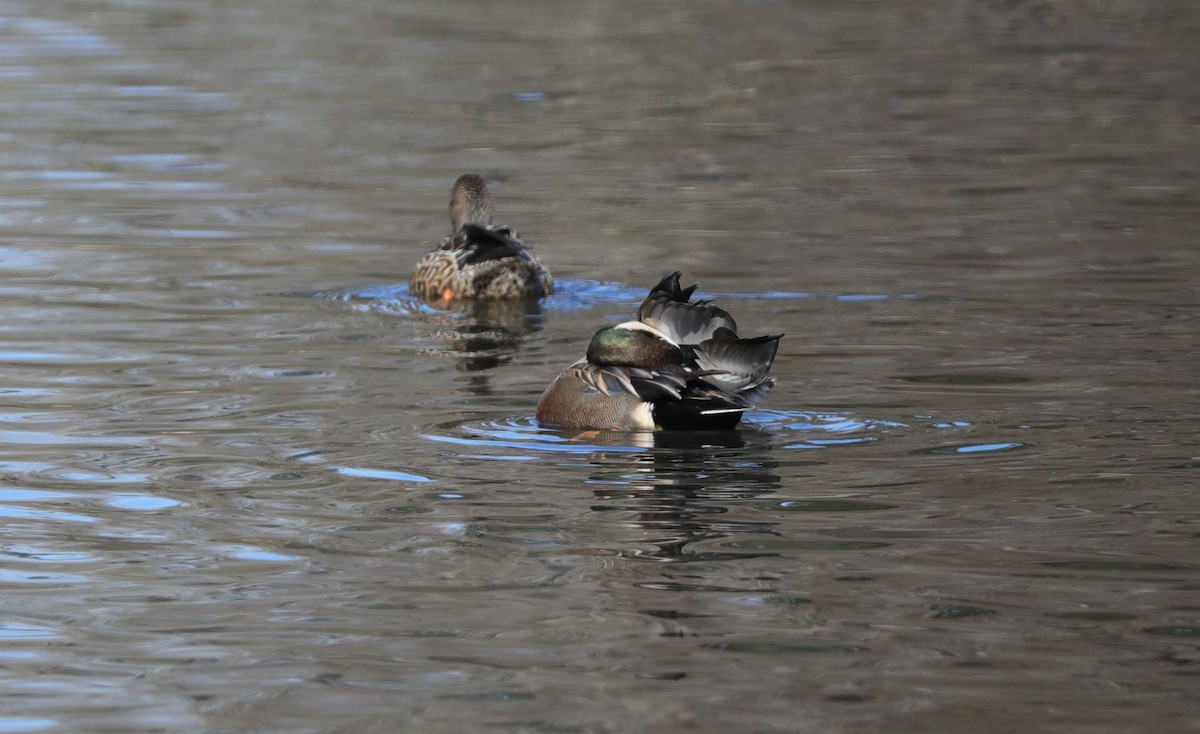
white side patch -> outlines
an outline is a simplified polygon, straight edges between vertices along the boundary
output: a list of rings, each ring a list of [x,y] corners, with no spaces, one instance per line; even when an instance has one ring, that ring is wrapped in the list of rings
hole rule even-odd
[[[617,325],[615,328],[637,331],[647,332],[659,337],[672,344],[676,344],[665,333],[647,324],[637,321],[628,321]]]
[[[643,402],[633,409],[631,416],[640,430],[654,430],[659,428],[654,419],[652,409],[652,404],[648,402]]]
[[[713,409],[701,411],[700,415],[712,415],[745,412],[749,408],[730,408],[728,409]]]

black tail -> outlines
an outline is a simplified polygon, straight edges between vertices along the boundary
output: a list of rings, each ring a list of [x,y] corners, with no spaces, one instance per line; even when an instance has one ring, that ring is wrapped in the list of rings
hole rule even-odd
[[[770,388],[769,372],[776,355],[782,334],[762,336],[748,339],[740,339],[729,329],[718,329],[711,338],[700,343],[693,349],[698,368],[710,373],[705,379],[730,392],[743,394],[754,403],[761,399]],[[759,389],[765,385],[767,389]]]

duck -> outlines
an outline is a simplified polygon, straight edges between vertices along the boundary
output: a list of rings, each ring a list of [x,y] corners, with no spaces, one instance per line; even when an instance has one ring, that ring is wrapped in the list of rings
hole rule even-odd
[[[495,224],[493,202],[483,178],[474,173],[459,176],[452,189],[449,210],[452,230],[437,247],[420,259],[412,272],[409,283],[410,295],[432,303],[445,303],[475,299],[536,300],[553,293],[554,285],[550,271],[529,250],[519,234],[509,226]]]
[[[551,382],[539,399],[535,418],[542,427],[628,431],[733,430],[746,412],[759,404],[776,383],[770,373],[783,333],[740,339],[734,317],[708,300],[690,301],[697,285],[682,287],[678,270],[664,278],[651,289],[637,311],[636,319],[597,330],[591,339],[584,357],[573,363]]]

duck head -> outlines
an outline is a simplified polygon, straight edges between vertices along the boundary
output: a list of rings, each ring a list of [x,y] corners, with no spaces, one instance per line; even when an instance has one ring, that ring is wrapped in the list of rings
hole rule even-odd
[[[476,224],[489,225],[493,223],[494,210],[492,201],[483,178],[474,174],[464,174],[457,179],[453,187],[449,211],[453,233],[457,233],[468,224]]]
[[[598,366],[640,367],[650,369],[660,369],[683,364],[684,354],[680,347],[652,328],[638,322],[627,322],[619,325],[600,329],[593,336],[588,348],[586,358],[589,363]]]

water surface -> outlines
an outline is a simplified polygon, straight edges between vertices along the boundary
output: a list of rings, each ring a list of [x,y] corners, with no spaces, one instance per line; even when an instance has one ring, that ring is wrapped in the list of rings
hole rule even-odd
[[[745,2],[487,3],[101,0],[0,0],[0,469],[0,731],[401,731],[658,732],[1193,731],[1199,724],[1197,321],[1200,16],[1190,3],[868,3]],[[551,432],[531,419],[539,392],[602,325],[629,317],[650,285],[675,268],[734,313],[744,334],[787,332],[775,368],[780,385],[737,433],[689,435]],[[407,298],[410,265],[445,233],[447,189],[466,170],[492,181],[500,218],[518,228],[555,272],[561,290],[535,310],[438,311]]]

